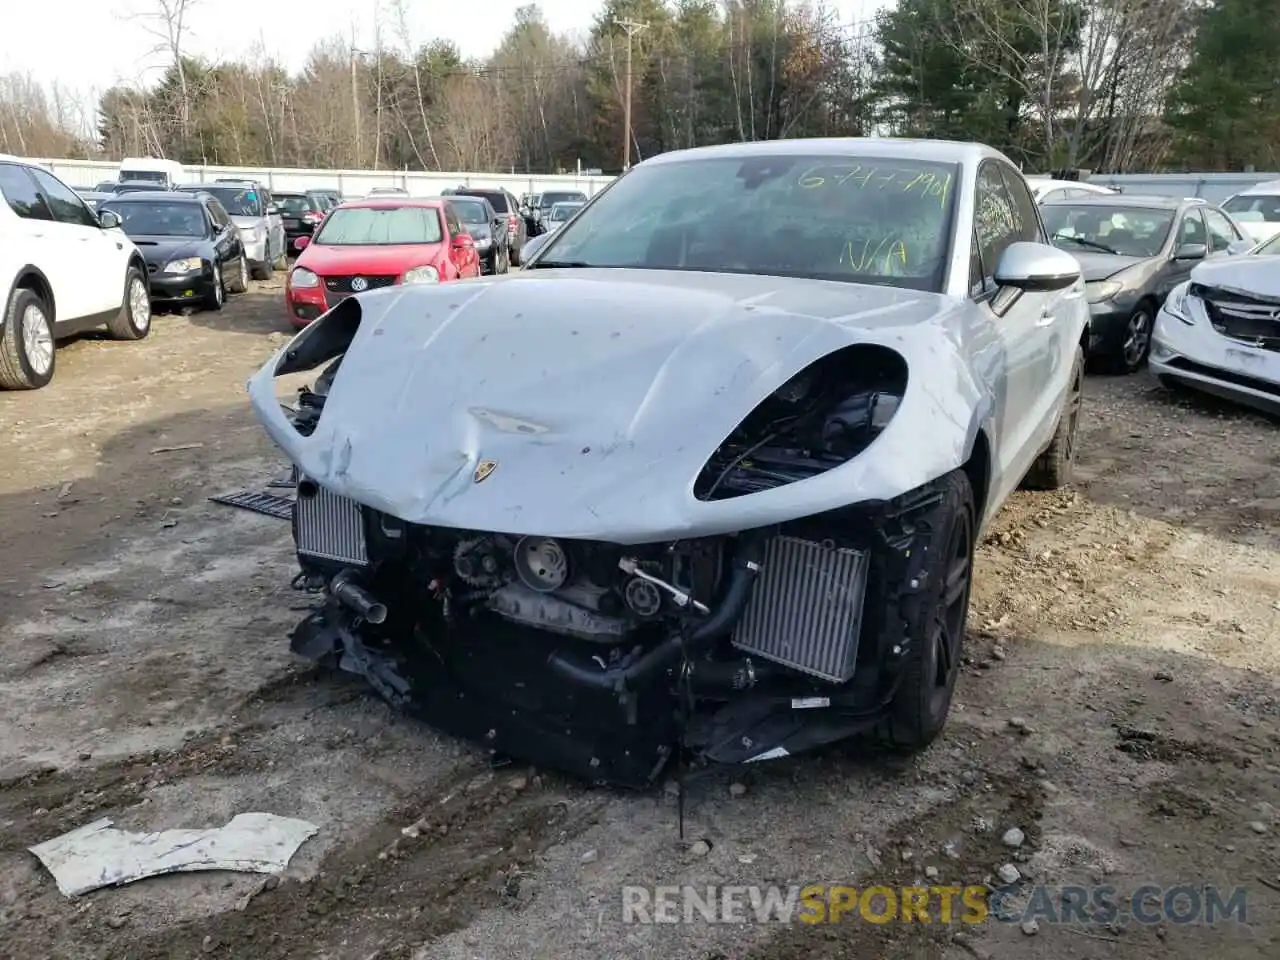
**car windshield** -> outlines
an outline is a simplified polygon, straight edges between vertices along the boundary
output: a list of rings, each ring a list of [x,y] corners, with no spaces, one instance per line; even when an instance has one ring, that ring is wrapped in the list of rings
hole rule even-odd
[[[583,203],[556,203],[551,208],[548,218],[551,222],[559,222],[566,221],[572,217],[574,213],[584,205]]]
[[[455,198],[452,203],[461,221],[468,224],[488,224],[489,218],[483,201]]]
[[[1155,257],[1162,250],[1174,220],[1175,210],[1169,209],[1091,204],[1049,204],[1041,208],[1045,228],[1053,244],[1074,253],[1089,251],[1136,257]]]
[[[764,154],[639,165],[618,179],[541,250],[536,267],[563,265],[757,274],[883,284],[934,291],[943,289],[949,248],[958,165],[895,157],[790,156]]]
[[[305,196],[277,196],[276,201],[282,213],[292,217],[298,217],[313,212],[311,200]]]
[[[197,188],[202,192],[206,192],[216,197],[232,217],[262,217],[264,212],[261,196],[255,188],[246,186],[206,185]]]
[[[1257,255],[1280,255],[1280,233],[1277,234],[1254,249],[1253,253]]]
[[[1280,195],[1239,195],[1231,198],[1222,204],[1222,208],[1239,222],[1257,222],[1280,223]]]
[[[119,177],[119,181],[151,182],[163,185],[168,183],[168,177],[166,173],[158,171],[150,171],[122,170]]]
[[[120,216],[122,229],[128,236],[187,237],[202,237],[206,234],[204,215],[200,204],[157,201],[153,202],[109,202],[99,205],[99,212],[111,211]]]
[[[549,208],[558,203],[571,202],[581,202],[586,200],[585,196],[579,192],[554,192],[542,194],[539,201],[539,205],[544,208]]]
[[[497,213],[501,213],[505,214],[510,212],[505,195],[499,192],[492,193],[488,192],[482,193],[474,192],[469,194],[465,193],[459,194],[463,196],[469,195],[475,197],[482,197],[487,200]]]
[[[318,244],[340,246],[419,244],[440,243],[442,235],[438,211],[432,207],[407,206],[403,207],[355,207],[339,208],[330,213],[314,242]]]

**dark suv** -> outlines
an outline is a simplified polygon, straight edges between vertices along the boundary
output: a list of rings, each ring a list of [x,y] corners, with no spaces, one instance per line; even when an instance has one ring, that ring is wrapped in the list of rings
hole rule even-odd
[[[520,214],[518,200],[513,194],[502,188],[482,188],[456,187],[442,191],[443,196],[474,197],[482,198],[488,201],[496,213],[507,220],[510,264],[514,266],[520,266],[523,247],[528,237],[528,226],[524,218]]]

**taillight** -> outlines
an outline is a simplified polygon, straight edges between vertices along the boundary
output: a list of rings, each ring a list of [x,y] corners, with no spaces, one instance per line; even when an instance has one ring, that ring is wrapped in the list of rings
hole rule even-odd
[[[509,216],[509,229],[513,231],[517,230],[518,223],[518,219],[516,215],[513,214]]]

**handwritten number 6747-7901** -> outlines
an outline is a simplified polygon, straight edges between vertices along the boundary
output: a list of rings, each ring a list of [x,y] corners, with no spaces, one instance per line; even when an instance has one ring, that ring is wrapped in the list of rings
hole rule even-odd
[[[851,185],[859,189],[894,190],[904,193],[915,191],[938,199],[941,204],[946,202],[952,180],[952,174],[941,174],[911,169],[896,169],[886,170],[858,165],[839,167],[823,165],[809,168],[797,179],[797,186],[803,189],[813,189]]]

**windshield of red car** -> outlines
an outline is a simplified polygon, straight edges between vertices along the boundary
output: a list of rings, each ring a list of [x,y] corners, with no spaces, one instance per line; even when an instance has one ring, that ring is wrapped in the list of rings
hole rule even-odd
[[[442,239],[439,211],[435,208],[413,206],[389,207],[352,207],[338,208],[330,212],[314,242],[321,245],[344,246],[372,246],[439,243]]]
[[[959,171],[957,164],[893,157],[754,155],[639,165],[618,179],[548,242],[534,262],[537,267],[553,267],[558,263],[584,266],[754,274],[884,284],[937,292],[943,287],[951,242],[953,210]]]

